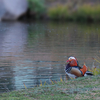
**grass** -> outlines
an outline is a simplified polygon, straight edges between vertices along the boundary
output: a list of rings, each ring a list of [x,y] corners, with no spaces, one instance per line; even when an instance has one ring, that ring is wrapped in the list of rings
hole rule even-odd
[[[100,21],[100,4],[90,4],[82,3],[82,1],[78,2],[74,1],[70,1],[65,3],[58,3],[58,5],[56,0],[56,5],[48,7],[47,6],[45,2],[48,2],[45,0],[28,0],[30,14],[33,19],[48,18],[54,20],[64,20],[79,21],[83,22],[86,21],[96,21],[94,22]],[[53,0],[52,2],[54,2]]]
[[[91,77],[83,77],[71,80],[57,82],[56,84],[50,85],[44,85],[37,87],[35,87],[31,89],[27,89],[18,91],[14,91],[6,93],[4,93],[0,94],[0,100],[85,100],[83,99],[88,100],[99,100],[100,98],[100,76],[93,76]]]
[[[59,5],[57,7],[53,7],[48,10],[48,15],[51,19],[58,20],[63,18],[66,19],[69,17],[68,7],[67,6]]]
[[[57,19],[61,20],[65,20],[80,21],[100,21],[100,5],[92,5],[94,6],[87,4],[81,5],[77,5],[77,7],[75,8],[71,7],[67,5],[63,5],[59,4],[58,6],[54,7],[48,9],[48,17],[49,15],[50,19],[59,20]]]
[[[93,6],[85,4],[86,5],[84,5],[80,7],[79,8],[74,14],[74,18],[77,18],[74,20],[84,20],[82,21],[87,20],[92,20],[97,21],[95,20],[100,20],[100,5],[95,5]],[[73,14],[72,13],[72,15],[73,15]]]
[[[64,18],[64,19],[68,19],[70,14],[69,15],[68,7],[63,5],[58,5],[58,6],[50,8],[49,8],[47,13],[50,19],[57,20]]]
[[[45,12],[46,9],[44,4],[44,0],[28,0],[29,8],[31,13],[34,17],[35,19],[39,19]]]
[[[93,73],[93,75],[100,75],[100,68],[98,68],[94,67],[96,68],[92,68],[90,69],[88,68],[89,71]]]

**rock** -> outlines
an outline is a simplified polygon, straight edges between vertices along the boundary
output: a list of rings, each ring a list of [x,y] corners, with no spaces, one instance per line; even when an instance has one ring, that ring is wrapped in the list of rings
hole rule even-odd
[[[27,0],[0,0],[0,19],[3,20],[16,20],[17,19],[24,14],[25,14],[28,8],[28,4]]]
[[[0,0],[0,21],[1,19],[5,13],[6,10],[5,9],[4,5],[3,0]]]

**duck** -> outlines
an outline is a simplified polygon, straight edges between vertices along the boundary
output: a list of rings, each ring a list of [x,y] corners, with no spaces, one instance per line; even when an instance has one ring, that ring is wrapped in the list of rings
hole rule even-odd
[[[66,75],[71,78],[76,78],[86,76],[92,76],[93,75],[92,72],[88,71],[86,64],[84,63],[83,67],[80,67],[78,61],[75,57],[71,56],[72,57],[69,57],[67,61],[66,60],[67,64],[65,68]]]

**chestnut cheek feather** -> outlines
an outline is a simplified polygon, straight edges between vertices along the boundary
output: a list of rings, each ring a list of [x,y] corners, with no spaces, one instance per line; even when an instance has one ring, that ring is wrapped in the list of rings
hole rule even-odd
[[[75,60],[71,60],[73,61],[69,61],[69,63],[71,67],[76,66],[77,66],[77,61]]]

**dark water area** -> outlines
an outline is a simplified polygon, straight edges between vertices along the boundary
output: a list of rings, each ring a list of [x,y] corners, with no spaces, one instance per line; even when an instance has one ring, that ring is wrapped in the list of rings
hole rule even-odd
[[[29,23],[23,22],[0,22],[0,92],[7,92],[13,90],[17,90],[26,88],[24,87],[24,83],[28,89],[29,88],[39,85],[42,81],[43,85],[45,82],[49,84],[51,83],[51,79],[53,81],[59,81],[61,77],[64,80],[66,80],[65,72],[64,70],[66,61],[69,56],[74,56],[79,60],[79,64],[82,66],[84,62],[85,62],[88,67],[90,67],[94,66],[99,67],[99,63],[95,62],[92,57],[98,58],[96,59],[100,60],[99,55],[100,57],[100,25],[92,23],[92,24],[75,23],[59,22],[33,22]]]

